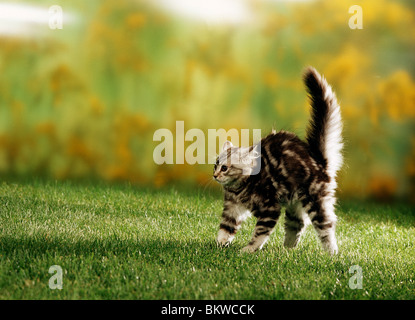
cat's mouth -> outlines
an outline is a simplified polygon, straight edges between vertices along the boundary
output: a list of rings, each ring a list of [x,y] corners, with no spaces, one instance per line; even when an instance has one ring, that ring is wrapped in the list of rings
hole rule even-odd
[[[217,182],[221,184],[225,184],[227,179],[223,179],[223,178],[217,176],[213,176],[213,179]]]
[[[214,180],[220,184],[223,185],[227,185],[231,183],[232,183],[233,179],[231,179],[228,177],[223,177],[213,176]]]
[[[218,178],[219,177],[214,176],[213,175],[213,179],[218,182],[221,183],[223,182]]]

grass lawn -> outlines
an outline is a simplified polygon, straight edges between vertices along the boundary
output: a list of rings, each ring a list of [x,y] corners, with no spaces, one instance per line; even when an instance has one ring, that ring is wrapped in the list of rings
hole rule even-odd
[[[240,249],[249,241],[256,219],[250,219],[243,227],[230,248],[217,248],[214,241],[219,226],[222,203],[220,194],[214,192],[165,190],[155,191],[135,188],[127,186],[81,185],[65,182],[33,182],[22,183],[0,182],[0,299],[415,299],[415,209],[406,205],[389,205],[355,202],[340,202],[337,213],[339,218],[337,233],[340,253],[333,258],[323,252],[312,227],[308,227],[297,249],[286,250],[283,246],[283,214],[274,233],[262,251],[252,254],[241,254]],[[49,268],[54,264],[63,268],[63,290],[49,289]],[[354,265],[360,266],[362,271],[362,289],[350,289],[348,280],[354,275],[348,271]]]

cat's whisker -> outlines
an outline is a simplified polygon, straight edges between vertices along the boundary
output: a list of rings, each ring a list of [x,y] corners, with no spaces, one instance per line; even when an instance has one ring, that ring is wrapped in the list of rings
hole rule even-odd
[[[213,176],[212,178],[208,178],[206,179],[207,181],[203,183],[204,187],[203,189],[203,193],[206,193],[206,190],[209,186],[209,196],[211,191],[212,191],[212,182],[214,182]]]

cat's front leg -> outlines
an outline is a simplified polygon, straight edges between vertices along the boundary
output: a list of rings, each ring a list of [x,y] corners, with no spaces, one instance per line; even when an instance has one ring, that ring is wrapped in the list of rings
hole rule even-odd
[[[233,240],[237,232],[241,227],[242,222],[251,214],[244,208],[242,208],[236,204],[232,203],[233,202],[226,201],[224,207],[222,215],[222,221],[221,221],[217,238],[217,243],[222,246],[228,246]]]
[[[280,215],[280,205],[274,207],[260,210],[254,213],[258,220],[251,240],[248,245],[243,248],[242,251],[243,252],[251,253],[259,249],[261,249],[268,239],[274,228],[277,222]]]
[[[231,231],[226,230],[221,227],[218,233],[217,239],[217,243],[221,246],[228,246],[233,240],[235,236],[236,232],[236,231],[232,233]]]

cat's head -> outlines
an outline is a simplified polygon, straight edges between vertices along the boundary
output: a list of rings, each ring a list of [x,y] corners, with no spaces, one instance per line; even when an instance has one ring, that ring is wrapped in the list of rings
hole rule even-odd
[[[225,186],[231,186],[232,184],[236,184],[242,181],[251,175],[258,173],[258,169],[260,165],[260,159],[259,146],[257,145],[249,147],[235,147],[230,141],[226,141],[223,146],[222,151],[217,158],[214,166],[213,177],[216,181]]]

